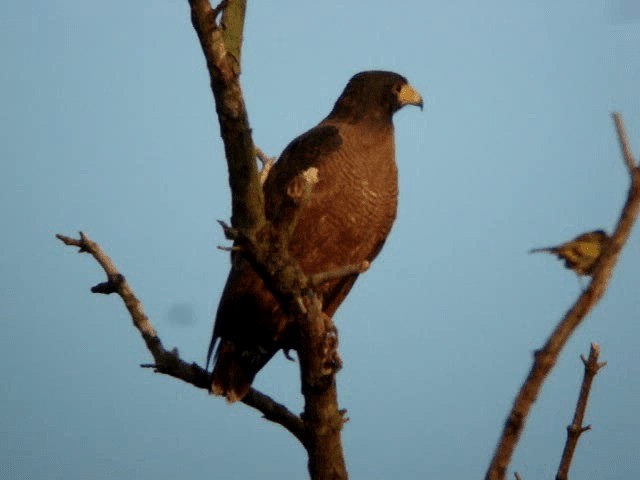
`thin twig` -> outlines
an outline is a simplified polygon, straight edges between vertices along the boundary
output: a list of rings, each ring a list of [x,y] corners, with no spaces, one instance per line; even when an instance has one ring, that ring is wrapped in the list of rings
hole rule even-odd
[[[221,12],[226,8],[228,4],[228,0],[222,0],[216,7],[212,9],[212,15],[215,20]]]
[[[124,276],[122,276],[111,259],[96,242],[92,241],[85,233],[79,232],[79,240],[59,234],[55,236],[68,246],[75,246],[79,248],[81,252],[85,252],[91,254],[104,270],[108,279],[108,283],[112,282],[113,293],[117,293],[122,299],[126,307],[129,312],[134,325],[138,329],[146,343],[149,350],[158,364],[162,364],[163,356],[166,352],[159,339],[155,330],[144,311],[142,305],[128,284]],[[118,278],[120,281],[113,283],[113,278]]]
[[[262,168],[260,172],[260,181],[263,185],[268,176],[271,169],[274,165],[276,161],[276,157],[270,157],[263,152],[260,148],[256,147],[256,156],[262,164]]]
[[[256,156],[263,166],[263,168],[269,163],[274,162],[276,158],[272,157],[269,157],[263,150],[258,147],[255,147],[256,152]]]
[[[590,425],[583,427],[583,422],[589,395],[594,377],[606,364],[606,362],[598,363],[598,358],[600,351],[599,345],[592,342],[588,360],[582,355],[580,356],[584,366],[584,375],[573,419],[571,424],[567,426],[567,439],[564,448],[561,460],[556,476],[556,480],[567,480],[570,467],[578,441],[582,433],[591,429]]]
[[[270,397],[252,387],[242,400],[243,403],[256,409],[262,413],[264,418],[270,421],[281,425],[294,435],[306,448],[307,445],[307,436],[304,424],[300,417],[294,414],[283,405],[275,401]]]
[[[613,270],[622,249],[628,239],[640,208],[640,168],[632,162],[630,172],[630,186],[627,198],[614,232],[595,269],[589,286],[583,291],[574,304],[557,326],[543,347],[535,353],[535,359],[527,378],[516,397],[512,408],[508,416],[491,462],[485,475],[485,480],[501,480],[505,478],[506,471],[524,426],[526,418],[547,376],[555,364],[560,353],[571,335],[604,294]],[[622,134],[625,130],[621,128],[618,132],[623,151],[628,150],[628,142]],[[622,119],[616,114],[616,123],[622,125]],[[628,164],[627,156],[623,153]]]
[[[320,273],[309,276],[309,286],[316,287],[324,283],[350,275],[364,273],[369,268],[370,264],[367,260],[359,263],[344,266],[335,270]]]
[[[144,312],[142,304],[136,296],[123,275],[120,274],[112,260],[97,243],[93,241],[81,231],[79,240],[59,234],[55,236],[66,245],[78,247],[82,253],[89,253],[100,265],[107,275],[107,279],[118,278],[119,282],[112,284],[110,279],[106,283],[112,285],[113,292],[118,294],[122,298],[135,326],[141,334],[154,360],[154,364],[141,364],[142,368],[152,368],[157,372],[176,378],[202,389],[208,390],[210,386],[209,373],[195,363],[189,364],[181,359],[177,350],[167,351],[162,343],[149,319]],[[301,418],[291,412],[285,407],[259,391],[252,388],[243,400],[245,404],[260,411],[266,419],[279,424],[288,430],[304,445],[306,444],[305,428]]]
[[[514,472],[515,479],[518,480],[522,480],[522,478],[519,474],[518,472]]]
[[[216,247],[217,249],[228,252],[237,252],[242,251],[242,248],[238,246],[224,246],[220,245]]]
[[[630,174],[632,174],[636,164],[631,149],[626,132],[621,116],[618,112],[614,112],[612,115],[615,125],[619,141],[623,156],[624,161]]]

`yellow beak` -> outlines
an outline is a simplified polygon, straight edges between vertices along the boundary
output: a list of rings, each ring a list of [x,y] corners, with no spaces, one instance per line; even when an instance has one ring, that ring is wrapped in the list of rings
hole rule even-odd
[[[398,93],[398,100],[401,107],[405,105],[412,105],[419,106],[422,111],[423,107],[423,100],[421,96],[418,91],[408,84],[404,84]]]

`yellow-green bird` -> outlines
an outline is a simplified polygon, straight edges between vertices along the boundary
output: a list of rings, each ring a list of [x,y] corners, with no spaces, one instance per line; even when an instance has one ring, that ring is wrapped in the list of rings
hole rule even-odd
[[[609,237],[604,230],[596,230],[590,232],[584,233],[565,243],[556,246],[532,249],[529,253],[546,252],[556,255],[560,259],[565,261],[565,267],[574,271],[579,275],[592,275],[594,269],[600,256],[608,243]]]

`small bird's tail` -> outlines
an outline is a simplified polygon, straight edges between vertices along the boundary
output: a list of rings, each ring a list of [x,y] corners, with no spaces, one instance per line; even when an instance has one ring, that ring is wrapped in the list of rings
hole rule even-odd
[[[559,250],[557,247],[541,247],[543,248],[538,248],[532,249],[528,252],[531,254],[532,253],[547,252],[545,253],[557,254]]]
[[[235,344],[229,341],[221,341],[217,351],[211,376],[210,392],[216,395],[224,396],[229,403],[242,400],[249,391],[252,383],[257,373],[269,360],[276,352],[246,351],[237,348]]]

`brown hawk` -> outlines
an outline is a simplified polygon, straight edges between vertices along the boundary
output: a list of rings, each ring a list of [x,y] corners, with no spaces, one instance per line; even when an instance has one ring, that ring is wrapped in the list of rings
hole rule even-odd
[[[396,216],[398,188],[392,115],[407,104],[423,107],[421,95],[410,86],[405,78],[395,73],[383,71],[365,71],[352,77],[327,117],[315,127],[295,139],[287,146],[263,183],[266,219],[277,225],[284,225],[295,214],[297,222],[290,239],[289,252],[307,275],[335,270],[346,265],[373,260],[381,250]],[[231,402],[242,399],[249,389],[256,374],[278,350],[296,349],[294,329],[277,301],[254,270],[240,254],[236,254],[219,304],[206,364],[216,348],[210,389],[213,393],[224,396]],[[326,315],[332,316],[352,287],[358,274],[326,282],[318,288]],[[312,183],[311,196],[304,202],[296,201],[301,180]]]

